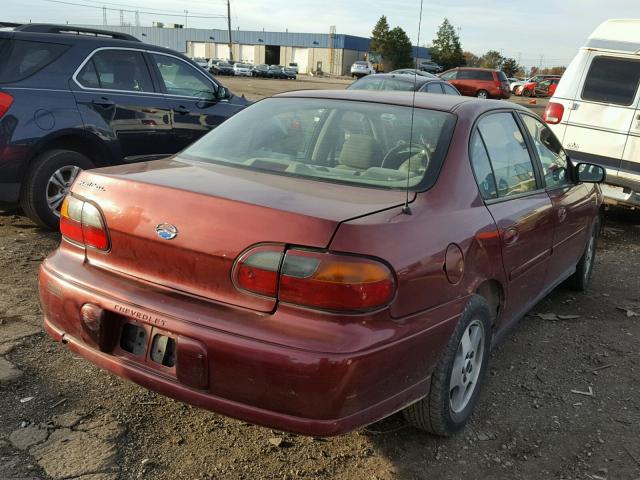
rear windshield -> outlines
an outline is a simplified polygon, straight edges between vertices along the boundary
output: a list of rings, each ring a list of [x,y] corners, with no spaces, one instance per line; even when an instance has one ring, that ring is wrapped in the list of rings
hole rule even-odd
[[[188,159],[317,180],[396,189],[430,187],[436,179],[451,138],[455,117],[448,113],[416,108],[413,120],[413,139],[410,134],[413,109],[409,107],[372,103],[320,99],[292,98],[275,98],[261,101],[235,115],[181,153]]]
[[[34,74],[49,64],[70,47],[66,45],[34,41],[30,41],[9,39],[0,39],[0,83],[6,83],[20,81]]]
[[[627,106],[633,105],[640,82],[640,61],[628,59],[601,56],[593,59],[584,85],[581,99]]]

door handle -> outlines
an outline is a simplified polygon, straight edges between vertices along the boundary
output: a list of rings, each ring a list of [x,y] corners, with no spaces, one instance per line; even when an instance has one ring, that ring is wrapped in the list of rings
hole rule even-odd
[[[562,206],[558,208],[558,218],[559,222],[564,222],[566,219],[567,215],[567,211],[566,207]]]
[[[509,227],[503,231],[503,241],[505,245],[510,245],[514,244],[517,240],[519,235],[519,233],[516,227],[512,226],[513,227]]]
[[[181,105],[176,108],[173,109],[174,113],[176,113],[180,115],[185,115],[190,113],[190,111],[185,107]]]
[[[100,99],[96,99],[92,100],[92,104],[98,106],[105,108],[113,107],[115,104],[114,102],[110,100],[106,97],[101,97]]]

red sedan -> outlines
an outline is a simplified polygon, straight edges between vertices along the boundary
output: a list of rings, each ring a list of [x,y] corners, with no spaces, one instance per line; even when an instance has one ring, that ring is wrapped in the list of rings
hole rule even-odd
[[[40,268],[40,291],[47,333],[82,357],[129,380],[179,400],[257,424],[310,435],[334,435],[358,428],[402,409],[410,423],[435,434],[448,435],[463,427],[477,402],[492,345],[541,298],[566,279],[574,288],[585,289],[592,275],[602,195],[594,184],[603,180],[603,168],[587,164],[573,165],[550,130],[534,114],[514,104],[444,95],[416,95],[409,92],[311,91],[286,93],[253,104],[171,159],[81,172],[61,210],[62,243]]]
[[[551,97],[555,92],[560,79],[561,78],[548,78],[538,82],[530,82],[516,88],[515,94],[519,96],[534,97]]]

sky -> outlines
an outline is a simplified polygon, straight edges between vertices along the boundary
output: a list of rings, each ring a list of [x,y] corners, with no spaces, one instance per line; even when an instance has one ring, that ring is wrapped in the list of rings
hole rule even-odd
[[[405,30],[414,43],[428,46],[435,37],[437,29],[445,17],[458,29],[463,49],[480,56],[489,49],[501,51],[504,56],[514,58],[527,67],[534,65],[552,66],[566,65],[598,24],[609,18],[640,18],[640,0],[560,0],[544,2],[512,0],[498,0],[468,1],[456,0],[424,1],[420,37],[418,35],[420,0],[231,0],[232,29],[254,30],[326,33],[334,24],[338,33],[368,37],[378,18],[385,14],[391,27],[399,26]],[[154,20],[168,23],[184,23],[187,9],[187,26],[197,28],[226,28],[226,19],[214,17],[226,15],[226,0],[0,0],[1,20],[15,22],[39,22],[102,25],[103,6],[108,7],[107,16],[108,23],[116,25],[120,23],[120,10],[139,10],[140,25],[150,26]],[[124,11],[124,21],[135,25],[135,12]]]

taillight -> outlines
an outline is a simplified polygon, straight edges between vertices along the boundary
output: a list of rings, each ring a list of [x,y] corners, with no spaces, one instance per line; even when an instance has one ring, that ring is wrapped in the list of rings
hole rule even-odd
[[[554,102],[549,102],[545,110],[543,115],[543,119],[546,123],[551,124],[556,124],[561,123],[564,112],[564,107],[562,104]]]
[[[11,95],[3,92],[0,92],[0,117],[1,117],[8,111],[12,104],[14,99]]]
[[[60,231],[64,237],[75,242],[100,250],[109,250],[109,239],[106,225],[99,210],[93,204],[81,200],[68,194],[63,201],[60,213]]]
[[[275,246],[262,246],[243,254],[237,261],[234,270],[234,276],[236,287],[249,292],[274,298],[287,303],[324,310],[351,312],[357,312],[371,310],[385,306],[391,301],[395,292],[395,282],[393,274],[384,263],[367,257],[330,253],[308,249],[288,249],[283,259],[283,249]]]

